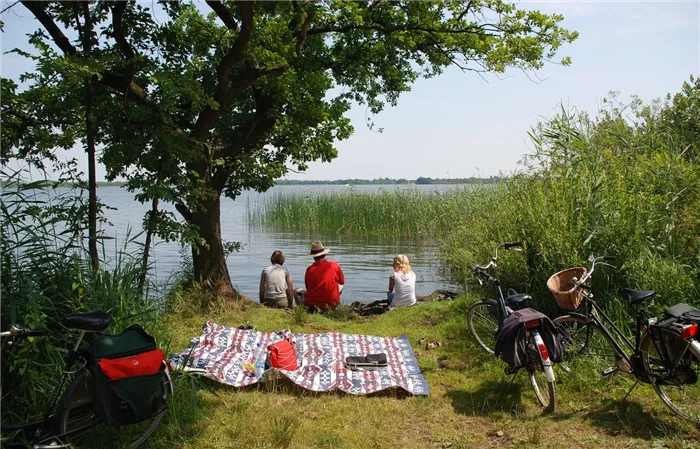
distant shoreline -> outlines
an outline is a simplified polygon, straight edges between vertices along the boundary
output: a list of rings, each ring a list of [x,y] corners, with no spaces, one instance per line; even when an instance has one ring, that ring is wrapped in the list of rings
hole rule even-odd
[[[494,176],[487,178],[478,178],[474,177],[466,178],[438,178],[420,177],[415,180],[382,178],[367,180],[369,179],[349,179],[327,180],[277,180],[275,185],[409,185],[466,184],[487,184],[496,183],[504,179],[498,176]],[[107,181],[99,181],[96,183],[98,187],[121,187],[126,185],[126,182],[116,181],[111,182]],[[70,187],[77,186],[77,183],[61,183],[60,187]],[[0,181],[0,185],[7,185]],[[47,180],[51,183],[56,181]]]
[[[350,179],[328,180],[278,180],[275,185],[403,185],[410,184],[419,185],[442,184],[485,184],[498,182],[503,178],[496,176],[486,178],[477,178],[473,177],[467,178],[438,178],[420,177],[414,180],[382,178],[369,180],[365,179]]]

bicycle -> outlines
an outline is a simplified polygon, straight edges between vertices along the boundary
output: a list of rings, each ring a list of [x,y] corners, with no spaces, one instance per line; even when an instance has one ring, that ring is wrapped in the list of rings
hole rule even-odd
[[[102,400],[96,394],[96,377],[92,370],[96,363],[94,355],[90,349],[91,343],[80,345],[89,340],[86,336],[99,334],[106,337],[117,337],[101,333],[109,326],[111,319],[110,315],[102,311],[97,310],[82,314],[69,315],[63,318],[64,327],[80,330],[80,334],[72,349],[64,355],[65,366],[61,375],[57,382],[41,419],[18,424],[1,424],[0,448],[25,448],[30,447],[34,449],[54,448],[72,448],[81,441],[85,441],[89,447],[94,447],[95,441],[90,430],[102,425],[107,425],[96,409],[95,398]],[[132,448],[136,448],[148,439],[161,422],[165,411],[165,406],[156,415],[129,426],[130,433],[137,434],[128,442]],[[26,338],[44,336],[46,331],[42,329],[32,329],[14,325],[8,331],[0,333],[0,338],[7,339],[8,346],[16,346]],[[162,371],[162,384],[156,394],[165,405],[172,392],[172,386],[168,365],[164,362],[157,375]],[[123,428],[118,428],[119,433],[125,433]],[[157,382],[161,383],[161,378],[157,378]],[[63,388],[70,379],[68,386]]]
[[[564,348],[563,361],[570,369],[573,364],[580,364],[600,372],[603,377],[611,377],[617,372],[632,376],[637,380],[628,394],[641,382],[651,384],[657,394],[667,407],[680,416],[693,422],[700,423],[700,383],[697,376],[700,371],[700,343],[697,338],[700,319],[700,309],[680,304],[667,309],[662,320],[649,316],[646,306],[653,307],[654,291],[642,291],[625,288],[621,291],[630,304],[637,308],[634,342],[630,341],[594,300],[594,296],[590,282],[597,265],[615,259],[608,256],[592,257],[588,259],[591,264],[590,272],[580,268],[564,270],[552,276],[551,280],[557,275],[565,284],[557,290],[549,286],[559,303],[557,294],[563,292],[576,299],[564,307],[575,311],[581,303],[585,304],[585,313],[572,312],[553,320],[564,334]],[[578,276],[572,275],[576,269]]]
[[[489,269],[497,267],[498,253],[499,248],[522,250],[523,242],[507,242],[496,246],[494,255],[488,264],[483,266],[477,265],[472,268],[481,286],[485,280],[495,285],[498,295],[498,300],[484,299],[470,306],[467,313],[467,325],[477,342],[487,353],[495,354],[496,343],[501,326],[505,319],[514,312],[528,308],[532,299],[529,295],[515,292],[512,288],[508,290],[508,296],[504,297],[499,279],[488,272]],[[529,375],[530,381],[539,402],[547,411],[554,411],[556,398],[554,369],[547,348],[541,335],[542,322],[540,318],[524,323],[525,331],[524,337],[526,350],[526,360],[525,367]],[[507,368],[506,372],[515,376],[520,371],[510,372]]]

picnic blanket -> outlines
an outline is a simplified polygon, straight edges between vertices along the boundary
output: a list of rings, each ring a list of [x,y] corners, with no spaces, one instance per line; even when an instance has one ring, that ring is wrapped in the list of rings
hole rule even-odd
[[[298,385],[311,391],[329,391],[335,389],[357,395],[370,394],[384,389],[396,387],[401,388],[415,395],[429,395],[429,387],[419,368],[416,357],[406,336],[394,337],[348,334],[335,332],[316,334],[293,333],[287,329],[279,332],[267,333],[224,326],[208,321],[203,327],[201,335],[192,339],[189,348],[177,354],[172,354],[169,358],[174,369],[196,372],[219,382],[236,387],[242,387],[256,383],[259,379],[251,375],[252,371],[244,366],[252,364],[257,343],[265,347],[289,336],[294,340],[299,369],[292,371],[276,370]],[[344,367],[346,356],[365,355],[370,353],[385,353],[388,361],[388,367],[374,371],[351,371]]]

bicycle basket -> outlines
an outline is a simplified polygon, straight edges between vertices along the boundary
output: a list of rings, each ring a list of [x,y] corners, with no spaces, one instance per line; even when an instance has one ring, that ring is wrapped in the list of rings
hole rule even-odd
[[[579,306],[583,298],[580,292],[580,288],[576,287],[572,281],[573,276],[580,279],[584,277],[587,272],[586,268],[582,267],[576,267],[563,270],[552,275],[547,282],[547,286],[552,293],[556,301],[561,308],[568,310],[576,310]]]

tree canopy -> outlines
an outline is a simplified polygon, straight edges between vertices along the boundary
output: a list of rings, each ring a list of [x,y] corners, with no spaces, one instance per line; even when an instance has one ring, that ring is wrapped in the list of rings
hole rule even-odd
[[[304,171],[311,160],[329,161],[337,156],[335,142],[349,138],[354,130],[346,114],[354,102],[364,105],[377,114],[387,105],[393,106],[418,78],[432,78],[453,65],[466,72],[504,72],[509,68],[537,70],[553,58],[561,45],[573,41],[578,35],[559,26],[563,17],[520,9],[504,0],[374,2],[231,2],[208,1],[204,4],[160,1],[154,9],[135,1],[87,3],[78,14],[72,3],[33,1],[21,2],[43,26],[29,37],[36,50],[37,73],[29,75],[30,88],[19,94],[3,80],[3,112],[9,115],[14,155],[36,154],[37,150],[65,147],[82,132],[73,125],[86,122],[81,114],[82,84],[86,78],[93,84],[96,139],[103,148],[101,156],[110,180],[123,177],[141,202],[156,199],[174,203],[185,220],[157,211],[157,231],[163,238],[192,238],[196,278],[230,284],[220,233],[219,214],[220,194],[235,197],[244,189],[266,190],[291,168]],[[54,107],[29,106],[32,100],[48,98]],[[88,35],[90,46],[80,45],[79,35]],[[42,144],[38,146],[38,133],[47,133]]]

